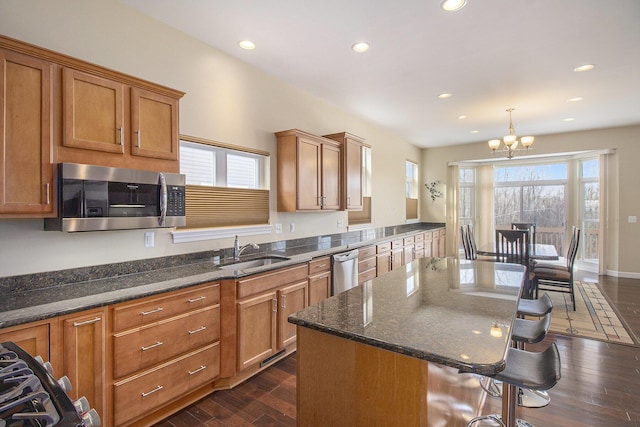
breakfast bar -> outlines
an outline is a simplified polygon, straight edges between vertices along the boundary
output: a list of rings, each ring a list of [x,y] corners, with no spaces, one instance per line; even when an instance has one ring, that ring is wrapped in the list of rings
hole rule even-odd
[[[292,315],[288,319],[297,326],[297,425],[355,426],[384,425],[422,426],[436,425],[463,426],[481,410],[485,394],[478,387],[477,375],[491,375],[503,370],[524,277],[524,267],[516,264],[478,262],[448,258],[422,258]],[[503,405],[503,413],[512,405]]]

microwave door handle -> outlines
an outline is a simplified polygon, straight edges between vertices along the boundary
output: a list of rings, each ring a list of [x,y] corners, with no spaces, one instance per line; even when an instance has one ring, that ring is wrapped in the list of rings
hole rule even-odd
[[[167,188],[166,181],[165,177],[163,173],[159,173],[159,178],[161,189],[160,188],[161,193],[160,198],[160,216],[158,220],[160,226],[164,225],[166,215],[167,211]]]

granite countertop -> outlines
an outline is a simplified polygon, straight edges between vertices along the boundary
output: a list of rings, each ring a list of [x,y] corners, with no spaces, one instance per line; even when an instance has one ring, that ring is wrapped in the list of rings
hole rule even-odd
[[[478,262],[446,258],[422,258],[303,310],[290,316],[288,321],[294,324],[406,355],[456,368],[463,372],[472,372],[484,375],[491,375],[504,369],[505,359],[510,343],[511,329],[515,318],[524,275],[524,267],[515,264]],[[492,327],[499,328],[500,336],[491,336]]]
[[[234,261],[228,259],[229,250],[154,259],[29,275],[0,278],[0,292],[11,297],[0,299],[0,328],[13,326],[162,293],[219,280],[243,277],[307,262],[314,258],[342,252],[397,237],[445,226],[441,224],[422,224],[372,229],[333,235],[270,243],[260,245],[260,251],[241,257],[241,261],[267,256],[283,257],[287,259],[269,265],[238,270],[220,268],[219,261],[214,262],[214,256],[221,256],[223,264]]]

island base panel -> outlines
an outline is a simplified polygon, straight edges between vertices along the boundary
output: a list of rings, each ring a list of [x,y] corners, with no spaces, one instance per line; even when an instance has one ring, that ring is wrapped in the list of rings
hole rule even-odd
[[[468,420],[479,414],[486,394],[480,389],[477,377],[469,374],[458,374],[457,370],[299,326],[297,330],[297,426],[386,426],[391,425],[414,426],[465,426]]]

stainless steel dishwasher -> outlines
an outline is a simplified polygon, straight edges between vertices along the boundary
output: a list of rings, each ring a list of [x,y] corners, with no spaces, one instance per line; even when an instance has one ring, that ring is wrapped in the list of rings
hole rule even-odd
[[[336,254],[332,256],[332,295],[336,295],[342,292],[352,288],[358,285],[358,249],[347,252]]]

